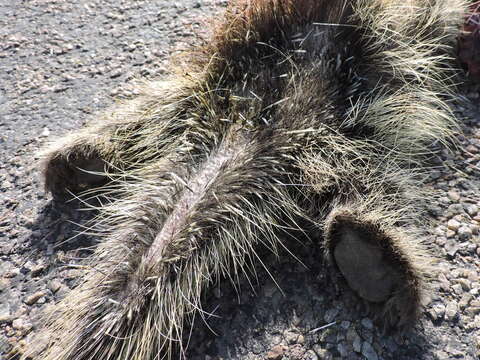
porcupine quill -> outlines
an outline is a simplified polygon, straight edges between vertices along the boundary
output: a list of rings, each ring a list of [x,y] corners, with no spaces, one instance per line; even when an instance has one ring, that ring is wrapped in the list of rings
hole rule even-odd
[[[403,327],[413,323],[418,316],[432,261],[416,228],[419,224],[418,204],[425,200],[419,175],[433,140],[447,144],[457,126],[448,106],[453,86],[452,48],[466,5],[461,0],[329,0],[233,0],[209,43],[192,49],[180,69],[172,69],[171,75],[146,83],[137,97],[112,108],[99,121],[73,133],[51,146],[44,154],[44,171],[47,190],[60,200],[70,193],[104,193],[112,200],[101,209],[97,221],[104,238],[88,261],[82,282],[54,308],[41,334],[49,339],[48,346],[29,352],[41,360],[138,360],[182,357],[182,331],[196,314],[202,314],[201,299],[210,284],[220,278],[230,278],[234,283],[250,264],[263,264],[256,250],[262,244],[274,252],[285,246],[280,235],[304,222],[323,231],[323,238],[308,246],[323,246],[326,256],[360,297],[377,305],[377,316],[390,326]]]

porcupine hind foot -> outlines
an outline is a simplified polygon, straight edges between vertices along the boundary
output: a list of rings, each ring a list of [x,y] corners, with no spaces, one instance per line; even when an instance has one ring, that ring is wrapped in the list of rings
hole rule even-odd
[[[420,247],[411,245],[412,239],[397,228],[388,229],[373,219],[345,211],[334,211],[327,220],[326,233],[329,256],[345,279],[348,285],[363,299],[372,304],[374,309],[379,310],[375,314],[378,321],[387,329],[394,327],[400,328],[410,325],[417,318],[424,289],[423,283],[428,264]]]

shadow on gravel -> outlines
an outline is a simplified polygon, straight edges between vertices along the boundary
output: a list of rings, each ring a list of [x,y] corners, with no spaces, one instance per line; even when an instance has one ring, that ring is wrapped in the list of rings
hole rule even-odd
[[[2,269],[3,281],[0,285],[0,310],[3,310],[3,325],[12,323],[17,333],[32,337],[39,328],[42,322],[42,316],[48,305],[57,302],[68,294],[70,290],[78,283],[78,279],[83,275],[81,263],[92,251],[93,247],[96,243],[95,237],[82,233],[84,227],[96,214],[92,211],[78,211],[80,204],[76,202],[63,203],[51,201],[39,210],[37,217],[21,220],[25,230],[24,234],[20,233],[0,249],[0,260],[6,260]],[[14,342],[7,342],[0,336],[0,359],[16,360],[20,356],[22,345]]]
[[[199,316],[194,323],[192,332],[186,336],[185,345],[189,341],[187,352],[188,359],[239,359],[278,359],[301,360],[334,359],[369,359],[421,360],[434,358],[432,345],[437,342],[432,334],[424,334],[422,321],[412,330],[403,334],[398,333],[384,334],[368,316],[368,309],[329,265],[322,261],[323,257],[318,245],[310,243],[303,245],[295,245],[291,250],[305,265],[286,254],[281,254],[280,259],[263,252],[262,257],[270,272],[259,270],[256,277],[251,276],[250,284],[243,275],[239,292],[226,280],[215,285],[208,293],[204,302],[204,320]]]
[[[24,260],[19,270],[24,276],[17,279],[25,284],[21,288],[28,294],[34,293],[48,289],[53,301],[57,301],[65,296],[77,283],[78,278],[83,275],[82,261],[91,254],[93,249],[97,242],[96,238],[85,233],[85,228],[95,215],[95,211],[79,211],[80,204],[76,202],[61,203],[56,201],[51,201],[40,210],[36,219],[32,220],[30,226],[31,230],[30,234],[18,242],[15,248],[15,253],[22,256]]]
[[[422,320],[416,329],[404,334],[380,335],[381,331],[368,316],[368,310],[334,270],[325,261],[320,247],[309,240],[303,239],[299,241],[288,240],[289,250],[298,260],[284,250],[277,256],[264,249],[259,249],[259,256],[267,269],[258,266],[256,273],[238,274],[240,285],[236,290],[227,279],[213,285],[206,294],[204,304],[204,313],[195,319],[192,331],[185,335],[184,344],[189,344],[186,356],[190,360],[223,359],[315,360],[320,359],[412,359],[425,360],[434,358],[431,352],[434,344],[439,343],[432,329],[425,331]],[[23,243],[29,259],[33,261],[40,258],[48,259],[45,279],[59,279],[67,284],[60,292],[55,291],[55,302],[64,297],[77,282],[83,272],[76,269],[91,252],[97,241],[94,237],[82,233],[83,229],[95,215],[95,211],[84,211],[74,210],[84,206],[74,200],[67,203],[51,201],[42,209],[32,225],[33,232]]]
[[[51,200],[39,213],[37,219],[33,221],[32,229],[35,229],[26,240],[26,245],[28,245],[32,251],[40,251],[45,252],[45,255],[52,255],[57,252],[64,251],[64,252],[92,247],[96,242],[93,237],[84,233],[84,230],[95,216],[95,212],[91,210],[84,211],[78,210],[81,206],[80,202],[76,201],[62,202]]]

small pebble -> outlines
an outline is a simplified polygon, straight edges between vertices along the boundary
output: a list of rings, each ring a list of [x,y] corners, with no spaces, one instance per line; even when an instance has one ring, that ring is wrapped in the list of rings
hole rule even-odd
[[[378,356],[371,344],[366,341],[364,341],[362,345],[361,353],[365,356],[367,360],[378,360]]]
[[[476,225],[470,225],[470,229],[471,229],[473,235],[478,235],[480,232],[480,227]],[[480,242],[480,239],[477,238],[478,241],[476,242]]]
[[[456,233],[455,231],[448,229],[446,233],[447,238],[451,238],[455,237]]]
[[[42,132],[41,135],[43,137],[48,137],[50,134],[50,130],[46,127],[44,127]]]
[[[456,232],[460,227],[461,225],[458,221],[454,219],[450,219],[447,223],[447,225],[448,229],[449,229]]]
[[[345,344],[346,343],[340,342],[337,346],[337,350],[340,354],[342,358],[344,358],[346,357],[348,353],[348,349]]]
[[[467,292],[470,291],[471,287],[470,285],[470,281],[466,279],[457,279],[456,282],[460,285],[463,290],[463,291]]]
[[[266,358],[269,360],[279,360],[283,358],[283,355],[285,351],[285,347],[281,345],[276,345],[267,353]]]
[[[446,310],[445,306],[442,304],[436,304],[432,307],[432,311],[430,311],[430,315],[432,316],[433,320],[439,320],[443,319],[445,314]]]
[[[453,290],[455,294],[460,295],[463,293],[462,285],[458,284],[456,284],[451,287]]]
[[[472,236],[472,230],[467,226],[461,226],[458,230],[457,234],[458,234],[460,240],[464,241],[469,240]]]
[[[59,290],[62,285],[63,284],[59,281],[57,280],[53,280],[49,282],[48,287],[53,293],[55,293]]]
[[[458,309],[457,304],[454,302],[450,302],[446,307],[445,316],[447,320],[452,320],[456,318],[457,317]]]
[[[368,318],[363,318],[361,321],[362,326],[366,328],[372,330],[374,326],[372,320]]]
[[[473,205],[468,205],[466,208],[467,213],[471,216],[474,217],[478,212],[478,207],[479,206],[471,204]]]
[[[0,278],[0,293],[5,290],[10,286],[10,280],[4,278]]]
[[[437,244],[442,247],[445,246],[446,242],[447,242],[447,238],[443,236],[438,236],[435,241],[436,243]]]
[[[475,154],[479,152],[479,149],[475,146],[471,144],[469,145],[464,149],[472,154]]]
[[[333,359],[333,357],[331,353],[326,349],[317,344],[315,344],[314,347],[314,351],[318,357],[322,360],[329,360]]]
[[[40,264],[33,266],[31,269],[31,273],[34,277],[39,275],[46,269],[46,265],[44,264]]]
[[[471,301],[472,301],[473,297],[470,293],[467,293],[463,294],[461,299],[460,300],[458,304],[460,309],[462,310],[469,306]]]
[[[355,352],[360,353],[362,348],[362,342],[361,338],[357,335],[354,340],[352,345]]]
[[[445,275],[446,274],[440,273],[438,276],[438,281],[440,282],[440,286],[443,290],[448,291],[450,288],[450,282]]]
[[[13,318],[13,316],[9,314],[5,313],[4,314],[0,314],[0,325],[4,323],[8,323],[12,322]]]
[[[300,335],[296,333],[291,331],[287,331],[284,336],[285,336],[285,339],[288,344],[294,344],[296,343],[299,336]]]
[[[19,318],[13,320],[12,325],[13,328],[17,330],[22,330],[24,327],[24,323],[23,319]]]
[[[327,323],[331,323],[335,318],[338,315],[339,311],[338,309],[334,308],[327,310],[327,311],[324,316],[324,321]]]
[[[453,239],[448,239],[444,247],[448,255],[453,258],[456,254],[458,250],[459,247],[457,243],[458,242]]]
[[[30,305],[32,305],[36,303],[40,298],[44,296],[44,292],[43,291],[39,291],[29,296],[24,300],[25,304]]]
[[[458,202],[460,200],[460,196],[457,192],[453,191],[449,191],[447,194],[450,199],[454,202]]]
[[[20,269],[16,268],[12,268],[14,269],[9,270],[3,274],[3,277],[6,278],[13,278],[19,275],[20,273]]]
[[[350,321],[342,321],[340,325],[343,329],[347,330],[350,326],[351,322],[350,324]]]

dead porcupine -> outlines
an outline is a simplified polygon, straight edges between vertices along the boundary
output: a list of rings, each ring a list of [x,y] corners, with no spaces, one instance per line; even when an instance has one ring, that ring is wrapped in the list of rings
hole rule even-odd
[[[282,236],[306,224],[323,232],[323,239],[317,239],[328,257],[362,299],[376,304],[377,315],[390,325],[404,326],[416,319],[431,260],[416,230],[420,216],[417,209],[423,199],[419,189],[423,161],[432,153],[428,146],[434,141],[447,142],[457,126],[447,106],[452,86],[451,48],[466,5],[461,0],[244,0],[228,6],[224,21],[216,26],[212,42],[192,50],[181,69],[164,79],[145,84],[141,95],[112,110],[101,121],[75,133],[53,146],[46,154],[45,170],[46,188],[57,197],[90,189],[114,200],[102,208],[98,223],[106,235],[90,259],[83,282],[57,305],[44,331],[51,343],[35,358],[47,360],[128,359],[142,360],[176,356],[185,323],[202,314],[201,297],[208,285],[220,278],[230,278],[235,284],[245,269],[262,262],[255,249],[261,244],[276,252],[283,246]]]

